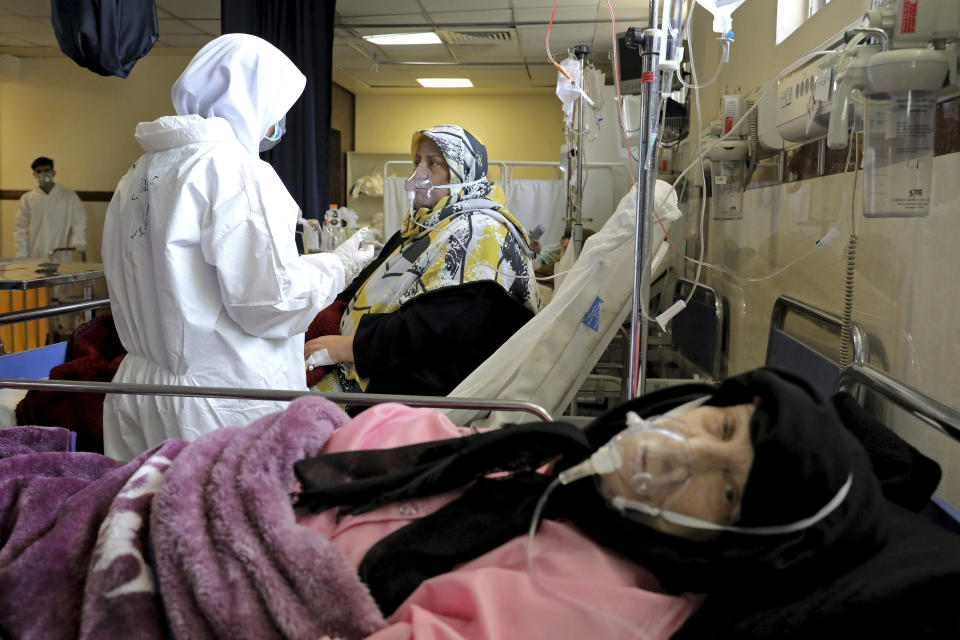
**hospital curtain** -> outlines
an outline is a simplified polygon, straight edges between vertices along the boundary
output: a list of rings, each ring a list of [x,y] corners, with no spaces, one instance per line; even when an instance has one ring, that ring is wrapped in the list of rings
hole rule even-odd
[[[303,94],[288,114],[286,133],[281,143],[263,156],[276,170],[288,190],[300,206],[305,217],[321,219],[328,206],[329,180],[329,149],[332,47],[335,0],[221,0],[222,33],[246,33],[258,36],[270,42],[288,56],[307,77],[307,85]]]

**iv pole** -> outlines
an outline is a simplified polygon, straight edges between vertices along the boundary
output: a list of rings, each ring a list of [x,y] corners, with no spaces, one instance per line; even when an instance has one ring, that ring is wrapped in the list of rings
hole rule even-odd
[[[669,29],[679,24],[683,0],[664,1],[663,24],[657,24],[660,0],[650,0],[649,15],[653,26],[643,31],[639,44],[642,67],[641,106],[641,133],[639,155],[633,300],[629,358],[628,399],[644,394],[648,325],[641,302],[649,299],[650,290],[648,257],[651,251],[651,240],[649,230],[651,214],[654,208],[654,197],[657,175],[658,124],[661,87],[660,56],[662,41],[666,36],[664,28]],[[664,81],[668,81],[673,72],[664,71]]]
[[[583,191],[584,116],[585,102],[582,93],[577,100],[577,116],[578,138],[576,158],[576,194],[575,215],[571,230],[571,242],[574,258],[578,258],[582,250],[583,238],[582,223]],[[589,45],[577,45],[573,51],[579,61],[580,77],[580,83],[582,87],[584,75],[586,60],[590,50]]]

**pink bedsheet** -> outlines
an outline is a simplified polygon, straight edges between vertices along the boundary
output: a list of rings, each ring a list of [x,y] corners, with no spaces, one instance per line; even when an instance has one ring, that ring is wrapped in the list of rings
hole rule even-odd
[[[676,596],[662,593],[656,577],[640,565],[593,542],[568,522],[545,521],[536,536],[533,551],[537,576],[551,588],[580,603],[579,607],[539,587],[528,572],[526,562],[526,536],[519,537],[447,573],[425,581],[388,620],[391,625],[371,636],[371,640],[535,638],[554,640],[566,638],[634,638],[641,637],[623,622],[638,628],[650,639],[667,639],[693,614],[701,598],[691,594]],[[387,448],[471,434],[473,430],[456,427],[439,411],[386,404],[369,409],[330,436],[324,451],[330,453],[350,450]],[[413,519],[429,514],[456,497],[457,491],[439,496],[395,504],[358,516],[346,516],[336,523],[334,510],[303,517],[299,521],[329,537],[356,567],[373,544]]]

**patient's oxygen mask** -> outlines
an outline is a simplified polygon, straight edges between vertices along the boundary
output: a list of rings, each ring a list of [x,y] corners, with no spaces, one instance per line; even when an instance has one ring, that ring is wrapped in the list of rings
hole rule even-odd
[[[627,412],[627,427],[595,452],[590,458],[560,474],[559,483],[566,484],[589,476],[616,473],[623,481],[622,489],[628,489],[631,495],[623,495],[626,491],[606,496],[611,506],[625,516],[631,511],[693,529],[731,532],[754,535],[783,535],[809,528],[829,515],[842,504],[848,494],[853,482],[852,473],[829,501],[815,513],[794,522],[767,526],[738,527],[710,521],[670,510],[671,502],[683,492],[694,474],[697,461],[689,442],[687,426],[682,419],[666,416],[643,419],[633,412]]]
[[[560,474],[561,482],[565,484],[587,475],[603,475],[615,472],[633,493],[632,498],[643,502],[657,512],[669,503],[670,498],[681,492],[692,476],[693,465],[686,424],[679,418],[660,416],[649,419],[643,419],[633,412],[628,412],[626,420],[627,427],[595,452],[589,460]]]
[[[435,190],[444,189],[449,189],[451,194],[458,193],[464,188],[482,183],[487,179],[485,175],[475,180],[457,183],[434,185],[427,169],[423,165],[418,165],[414,172],[403,184],[408,197],[411,215],[415,210],[415,201],[430,202],[430,204],[420,206],[431,206],[436,203],[432,201]]]

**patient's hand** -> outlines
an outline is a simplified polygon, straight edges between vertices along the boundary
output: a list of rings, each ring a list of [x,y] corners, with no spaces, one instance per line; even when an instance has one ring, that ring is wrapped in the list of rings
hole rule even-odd
[[[350,334],[344,336],[336,335],[322,336],[306,342],[304,346],[304,356],[306,360],[312,353],[321,349],[326,349],[331,359],[335,362],[354,362],[353,347],[353,342],[354,334]]]

